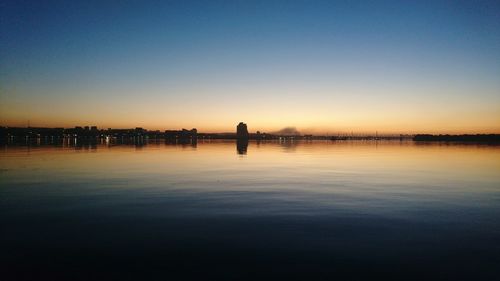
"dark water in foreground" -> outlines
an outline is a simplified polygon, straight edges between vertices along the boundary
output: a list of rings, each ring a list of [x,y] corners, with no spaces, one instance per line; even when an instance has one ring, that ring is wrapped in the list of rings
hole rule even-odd
[[[84,147],[24,146],[8,146],[0,149],[0,280],[180,280],[184,279],[213,280],[271,279],[332,280],[415,279],[500,280],[500,146],[417,144],[410,142],[319,142],[249,144],[246,155],[238,154],[235,142],[198,143],[197,147],[176,145],[154,144],[138,147],[128,145]]]

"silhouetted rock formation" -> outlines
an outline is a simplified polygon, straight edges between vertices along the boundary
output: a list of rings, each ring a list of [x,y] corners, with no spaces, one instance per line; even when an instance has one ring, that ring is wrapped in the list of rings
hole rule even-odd
[[[248,141],[249,135],[246,123],[240,122],[237,126],[237,138],[240,139],[247,139]]]

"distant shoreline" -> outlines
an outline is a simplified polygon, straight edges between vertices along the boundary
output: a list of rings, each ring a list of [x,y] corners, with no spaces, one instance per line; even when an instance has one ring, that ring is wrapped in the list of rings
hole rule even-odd
[[[127,129],[98,129],[95,127],[55,128],[17,127],[0,127],[0,139],[26,138],[30,139],[45,138],[74,138],[85,139],[108,138],[117,138],[122,139],[126,138],[163,139],[175,141],[195,141],[199,139],[238,139],[237,133],[198,133],[196,129],[169,130],[163,131],[156,130],[152,131],[141,128]],[[335,141],[358,140],[412,140],[418,142],[469,142],[492,143],[500,143],[500,134],[441,134],[437,135],[429,134],[418,134],[414,135],[402,134],[377,134],[373,135],[363,134],[316,135],[307,134],[287,135],[263,133],[248,133],[246,139],[251,140],[328,140]]]
[[[444,135],[418,134],[413,137],[413,141],[426,142],[430,141],[435,142],[491,142],[500,143],[500,134],[470,134],[452,135],[446,134]]]

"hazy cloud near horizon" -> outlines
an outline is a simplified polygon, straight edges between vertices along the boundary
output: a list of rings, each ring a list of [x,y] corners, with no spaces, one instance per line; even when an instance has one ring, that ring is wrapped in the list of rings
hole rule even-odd
[[[300,132],[295,128],[297,127],[286,127],[278,131],[272,132],[273,134],[282,135],[300,135]]]

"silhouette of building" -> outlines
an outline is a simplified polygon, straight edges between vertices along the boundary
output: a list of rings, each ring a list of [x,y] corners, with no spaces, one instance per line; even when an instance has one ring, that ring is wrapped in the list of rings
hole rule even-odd
[[[166,130],[164,133],[165,139],[169,141],[173,141],[177,142],[186,143],[188,142],[193,143],[197,141],[197,129],[195,128],[188,130],[183,128],[182,130]]]
[[[137,136],[143,136],[145,135],[147,131],[141,127],[136,127],[134,131],[134,135]]]
[[[240,122],[237,126],[237,138],[240,139],[248,139],[249,137],[248,129],[246,124],[242,122]]]
[[[260,131],[257,131],[255,137],[258,141],[262,140],[262,135]]]

